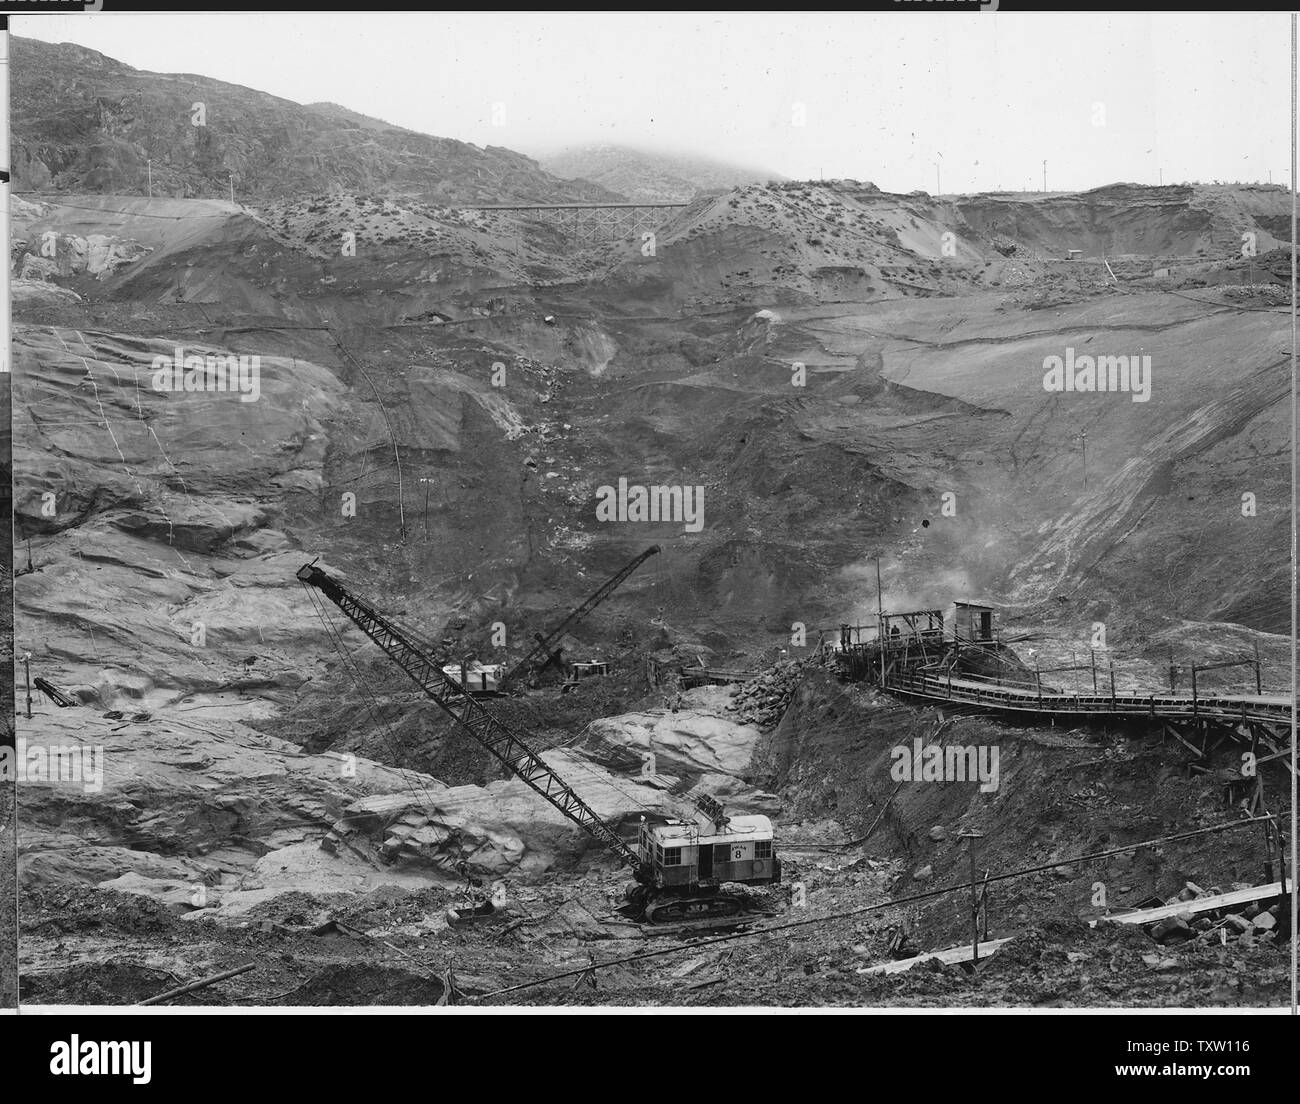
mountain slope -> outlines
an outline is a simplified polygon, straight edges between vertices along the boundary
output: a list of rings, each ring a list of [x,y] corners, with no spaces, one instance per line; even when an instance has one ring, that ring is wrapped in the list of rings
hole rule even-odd
[[[159,74],[138,70],[84,47],[13,37],[12,42],[12,164],[16,191],[147,194],[151,161],[154,196],[227,198],[232,174],[237,198],[247,202],[341,190],[409,197],[433,203],[617,201],[620,197],[593,183],[560,180],[543,171],[534,160],[498,146],[481,149],[468,143],[416,133],[330,104],[301,105],[262,92],[192,74]],[[195,103],[204,105],[203,125],[196,125]]]

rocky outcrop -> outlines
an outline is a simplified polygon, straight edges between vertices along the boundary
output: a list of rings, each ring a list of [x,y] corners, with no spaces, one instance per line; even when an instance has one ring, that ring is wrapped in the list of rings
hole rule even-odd
[[[480,786],[448,787],[428,779],[401,792],[357,799],[347,805],[334,823],[332,837],[325,842],[329,849],[360,843],[376,846],[380,860],[402,869],[425,869],[454,880],[469,875],[500,877],[506,875],[534,876],[567,864],[589,849],[599,862],[603,856],[597,844],[523,782],[513,778]],[[616,777],[576,750],[557,749],[542,757],[608,825],[624,828],[630,840],[642,815],[670,815],[670,798],[650,784]]]
[[[89,275],[103,280],[135,262],[151,250],[138,242],[104,234],[76,235],[51,233],[26,243],[15,243],[15,253],[19,252],[19,280],[47,280],[83,275]]]

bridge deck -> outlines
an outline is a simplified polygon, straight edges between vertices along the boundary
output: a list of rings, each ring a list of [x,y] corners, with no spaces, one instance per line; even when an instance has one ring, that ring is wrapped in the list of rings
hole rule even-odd
[[[682,677],[685,681],[705,682],[717,685],[722,684],[743,683],[752,679],[753,675],[735,671],[697,667],[683,667],[680,672]]]
[[[1180,720],[1206,719],[1274,723],[1291,720],[1292,700],[1286,695],[1192,694],[1068,694],[1057,692],[1039,692],[1033,687],[992,684],[969,678],[950,678],[913,673],[896,674],[888,680],[887,690],[929,700],[963,702],[999,710],[1056,715],[1083,715],[1117,717],[1162,717]]]

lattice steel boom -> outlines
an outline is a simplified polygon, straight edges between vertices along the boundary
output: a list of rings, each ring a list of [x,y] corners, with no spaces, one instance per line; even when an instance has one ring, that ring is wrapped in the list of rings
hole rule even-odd
[[[296,574],[304,584],[316,587],[389,656],[449,717],[517,777],[614,854],[641,879],[644,865],[636,852],[535,753],[524,740],[443,672],[439,660],[418,647],[401,629],[362,598],[356,596],[314,564],[306,564]]]
[[[507,685],[524,671],[543,653],[550,657],[553,645],[570,629],[574,627],[616,590],[646,559],[662,550],[656,545],[648,548],[623,567],[546,635],[535,634],[537,642],[531,650],[507,672],[501,681],[502,686]]]

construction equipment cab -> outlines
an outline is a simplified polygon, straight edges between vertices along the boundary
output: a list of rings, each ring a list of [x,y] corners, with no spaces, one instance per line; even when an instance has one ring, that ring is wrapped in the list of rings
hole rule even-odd
[[[495,695],[499,693],[504,669],[503,664],[481,664],[469,656],[457,663],[444,665],[441,671],[468,692],[475,695]]]
[[[764,816],[727,816],[721,804],[708,793],[695,793],[696,824],[677,820],[652,828],[642,819],[637,848],[623,838],[615,826],[606,822],[529,744],[533,742],[498,718],[471,688],[475,672],[457,665],[445,665],[394,621],[311,562],[298,569],[297,579],[327,597],[394,661],[439,709],[519,780],[600,843],[603,848],[631,870],[635,881],[628,894],[629,902],[647,922],[728,918],[747,910],[746,900],[721,886],[732,882],[765,885],[779,881],[780,865],[774,852],[772,823]],[[480,689],[491,688],[488,678],[480,671]],[[331,628],[322,606],[318,611],[327,629]]]
[[[681,820],[671,820],[661,825],[652,825],[642,820],[637,847],[655,889],[691,890],[715,887],[729,882],[752,885],[773,884],[780,882],[780,862],[774,850],[774,832],[770,819],[761,815],[738,815],[729,817],[726,827],[709,829]]]

